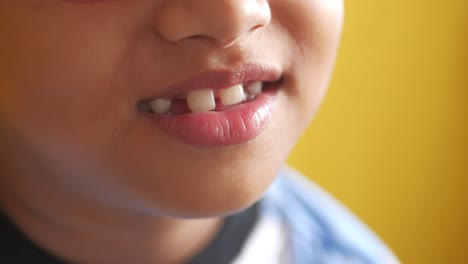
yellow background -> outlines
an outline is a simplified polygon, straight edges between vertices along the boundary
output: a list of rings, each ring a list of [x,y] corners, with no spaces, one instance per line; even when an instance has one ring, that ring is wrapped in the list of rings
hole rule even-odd
[[[289,163],[314,179],[347,205],[375,230],[395,252],[404,263],[468,263],[468,8],[468,0],[437,1],[433,0],[353,0],[346,3],[346,21],[336,71],[327,97],[318,115],[292,154]]]

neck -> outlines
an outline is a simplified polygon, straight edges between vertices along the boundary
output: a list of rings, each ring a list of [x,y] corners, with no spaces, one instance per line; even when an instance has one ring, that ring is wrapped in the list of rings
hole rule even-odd
[[[183,263],[199,252],[213,239],[220,227],[220,219],[215,218],[196,220],[170,218],[145,214],[117,207],[85,200],[70,194],[63,190],[55,189],[50,186],[40,186],[29,184],[9,186],[2,183],[0,202],[3,210],[27,236],[53,255],[73,263]]]

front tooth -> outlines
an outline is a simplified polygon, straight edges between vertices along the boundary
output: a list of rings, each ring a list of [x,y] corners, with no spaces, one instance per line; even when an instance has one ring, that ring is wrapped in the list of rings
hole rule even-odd
[[[171,101],[166,99],[157,99],[152,101],[151,101],[149,105],[151,110],[156,113],[161,114],[167,113],[169,110],[171,106]]]
[[[241,102],[245,100],[245,96],[244,89],[242,85],[238,84],[227,89],[224,89],[220,91],[219,95],[222,103],[226,106],[236,104]]]
[[[247,91],[251,94],[256,95],[261,93],[262,91],[262,82],[258,81],[252,83],[247,86]]]
[[[189,107],[192,112],[198,112],[214,110],[216,106],[214,94],[212,90],[208,89],[204,90],[197,90],[189,92],[188,91],[187,98],[187,103]]]

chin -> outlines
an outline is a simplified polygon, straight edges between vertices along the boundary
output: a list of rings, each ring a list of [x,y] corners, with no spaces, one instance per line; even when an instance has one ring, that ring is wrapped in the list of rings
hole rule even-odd
[[[186,198],[183,204],[179,204],[179,207],[175,216],[196,218],[220,216],[226,216],[240,211],[248,207],[258,201],[274,180],[278,171],[252,170],[253,169],[242,170],[236,169],[231,172],[226,173],[222,172],[214,172],[212,180],[208,180],[205,184],[201,183],[196,190],[191,190],[191,195]],[[202,178],[206,178],[208,175],[198,175]]]
[[[282,162],[273,162],[260,158],[250,157],[226,161],[218,159],[209,161],[201,159],[186,161],[183,166],[168,168],[161,170],[161,166],[158,167],[158,176],[151,182],[138,181],[137,192],[144,200],[146,211],[160,216],[180,218],[203,218],[224,216],[236,213],[248,207],[258,201],[274,180],[282,166]]]

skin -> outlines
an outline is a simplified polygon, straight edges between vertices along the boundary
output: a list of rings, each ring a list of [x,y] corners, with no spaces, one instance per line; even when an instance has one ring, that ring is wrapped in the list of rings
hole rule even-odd
[[[203,248],[216,234],[223,216],[239,211],[257,201],[274,179],[298,138],[314,115],[326,90],[333,67],[341,29],[343,10],[343,0],[132,0],[83,1],[35,0],[0,1],[0,30],[2,37],[0,44],[0,200],[2,208],[29,237],[51,253],[76,263],[182,263]],[[159,129],[139,112],[135,106],[140,100],[156,94],[165,87],[206,70],[235,66],[247,61],[266,62],[282,68],[284,81],[279,91],[271,122],[259,136],[246,143],[223,147],[199,148],[182,143]]]

